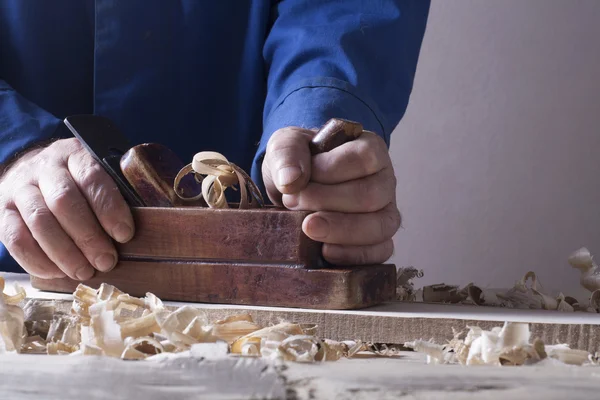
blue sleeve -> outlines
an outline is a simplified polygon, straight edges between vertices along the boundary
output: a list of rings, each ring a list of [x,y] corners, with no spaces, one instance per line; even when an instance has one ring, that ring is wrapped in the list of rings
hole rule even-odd
[[[2,166],[16,154],[39,142],[51,139],[60,124],[60,120],[22,97],[4,81],[0,79],[0,174],[3,170]],[[4,246],[0,243],[0,259],[2,263],[0,270],[10,272],[25,272],[9,255]]]
[[[2,170],[1,166],[9,160],[17,153],[39,142],[51,139],[61,121],[54,116],[30,102],[21,96],[11,87],[4,81],[0,79],[0,171]]]
[[[263,118],[263,133],[252,168],[252,178],[264,189],[261,166],[268,140],[275,131],[286,126],[317,128],[333,117],[344,118],[361,122],[365,128],[380,135],[389,146],[390,135],[405,113],[413,84],[416,67],[428,17],[430,0],[281,0],[274,9],[273,24],[265,42],[263,53],[268,73],[266,101]]]

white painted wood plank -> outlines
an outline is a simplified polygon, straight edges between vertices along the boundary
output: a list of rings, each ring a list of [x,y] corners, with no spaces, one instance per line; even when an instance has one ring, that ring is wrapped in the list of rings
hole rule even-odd
[[[480,366],[476,367],[463,367],[456,365],[426,365],[422,357],[414,357],[407,353],[400,359],[359,359],[342,360],[328,365],[324,368],[307,365],[295,365],[285,372],[289,392],[293,391],[298,399],[443,399],[447,400],[460,399],[493,400],[508,399],[540,399],[549,400],[584,399],[588,400],[597,398],[600,385],[600,367],[553,366],[497,367]]]
[[[285,397],[284,381],[276,370],[261,359],[237,358],[228,358],[217,360],[205,360],[188,357],[159,362],[149,361],[124,361],[107,357],[81,356],[9,355],[2,355],[0,359],[0,399],[39,400],[110,400],[231,399],[254,399],[259,398],[276,399]]]
[[[295,308],[251,306],[218,304],[172,302],[166,301],[165,304],[175,306],[189,305],[208,310],[261,311],[265,312],[274,311],[285,313],[295,313],[341,315],[379,316],[383,317],[445,319],[489,321],[502,322],[506,321],[515,322],[561,324],[579,324],[600,325],[600,314],[577,312],[561,312],[542,310],[513,309],[494,307],[484,307],[465,305],[414,303],[391,302],[359,310],[319,310]],[[24,274],[9,274],[5,275],[7,286],[16,282],[25,288],[29,297],[43,299],[51,299],[72,300],[72,295],[41,291],[31,287],[28,276]]]
[[[454,328],[460,330],[470,325],[477,325],[488,330],[495,326],[501,325],[506,321],[531,323],[532,337],[538,337],[548,344],[566,343],[574,347],[592,352],[600,351],[600,314],[578,312],[574,313],[540,310],[526,310],[475,306],[393,302],[361,310],[317,310],[288,308],[226,305],[197,303],[164,302],[174,307],[190,304],[205,311],[210,320],[221,319],[230,315],[248,312],[258,324],[265,326],[278,323],[283,320],[299,323],[310,323],[318,325],[317,334],[322,337],[337,340],[358,340],[399,344],[417,339],[434,339],[437,343],[442,343],[452,338]],[[14,275],[6,275],[7,283],[17,282],[26,288],[29,296],[35,298],[72,300],[72,295],[44,292],[31,288],[27,275]]]
[[[597,398],[600,381],[600,367],[579,367],[560,365],[513,367],[463,367],[456,365],[426,365],[423,354],[403,353],[397,358],[361,358],[316,364],[286,363],[284,368],[267,365],[264,360],[230,358],[218,360],[201,360],[190,357],[160,362],[144,361],[129,361],[87,356],[36,356],[10,355],[0,357],[0,399],[47,400],[113,399],[117,400],[244,399],[254,398],[306,400],[311,399],[478,399],[536,399],[553,400]]]

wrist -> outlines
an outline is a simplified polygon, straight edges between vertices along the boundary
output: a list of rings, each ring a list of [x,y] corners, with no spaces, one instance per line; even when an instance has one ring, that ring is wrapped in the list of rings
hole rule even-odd
[[[17,165],[20,161],[24,161],[36,155],[55,141],[59,139],[56,138],[52,138],[47,140],[36,142],[14,154],[4,163],[0,165],[0,180],[16,163]]]

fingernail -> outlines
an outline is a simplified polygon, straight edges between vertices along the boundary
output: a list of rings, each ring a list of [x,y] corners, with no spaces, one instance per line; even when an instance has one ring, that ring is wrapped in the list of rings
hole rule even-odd
[[[133,235],[133,229],[127,224],[122,222],[117,224],[117,226],[113,229],[112,234],[113,238],[119,242],[123,243],[128,241],[129,240],[130,240]]]
[[[299,204],[299,196],[297,195],[292,195],[284,194],[282,197],[282,201],[285,207],[289,209],[291,209],[296,208]]]
[[[286,167],[279,169],[277,179],[278,177],[278,183],[282,186],[286,186],[290,185],[299,179],[302,173],[301,169],[296,166],[289,166],[291,167]]]
[[[103,272],[107,272],[114,268],[116,261],[115,257],[111,254],[103,254],[97,258],[95,263],[96,269],[97,269]]]
[[[324,238],[329,234],[330,227],[329,226],[329,222],[323,218],[319,217],[312,217],[309,221],[307,225],[308,234],[312,237],[317,239]]]
[[[78,269],[75,274],[78,280],[84,281],[92,278],[94,274],[94,269],[88,266]]]

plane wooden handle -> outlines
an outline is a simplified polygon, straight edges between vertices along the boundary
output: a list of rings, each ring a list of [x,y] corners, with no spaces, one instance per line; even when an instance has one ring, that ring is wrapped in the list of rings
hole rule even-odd
[[[205,206],[204,200],[193,203],[183,203],[173,190],[173,184],[176,174],[186,165],[170,149],[160,144],[151,143],[134,146],[120,158],[120,167],[124,176],[131,186],[144,201],[145,205],[149,207],[165,207],[188,206],[192,205]],[[188,195],[194,194],[199,190],[193,182],[187,181],[179,187]]]
[[[342,145],[359,137],[363,131],[363,125],[357,122],[347,120],[334,118],[329,120],[319,131],[310,143],[311,154],[314,155],[330,151],[337,147]]]

